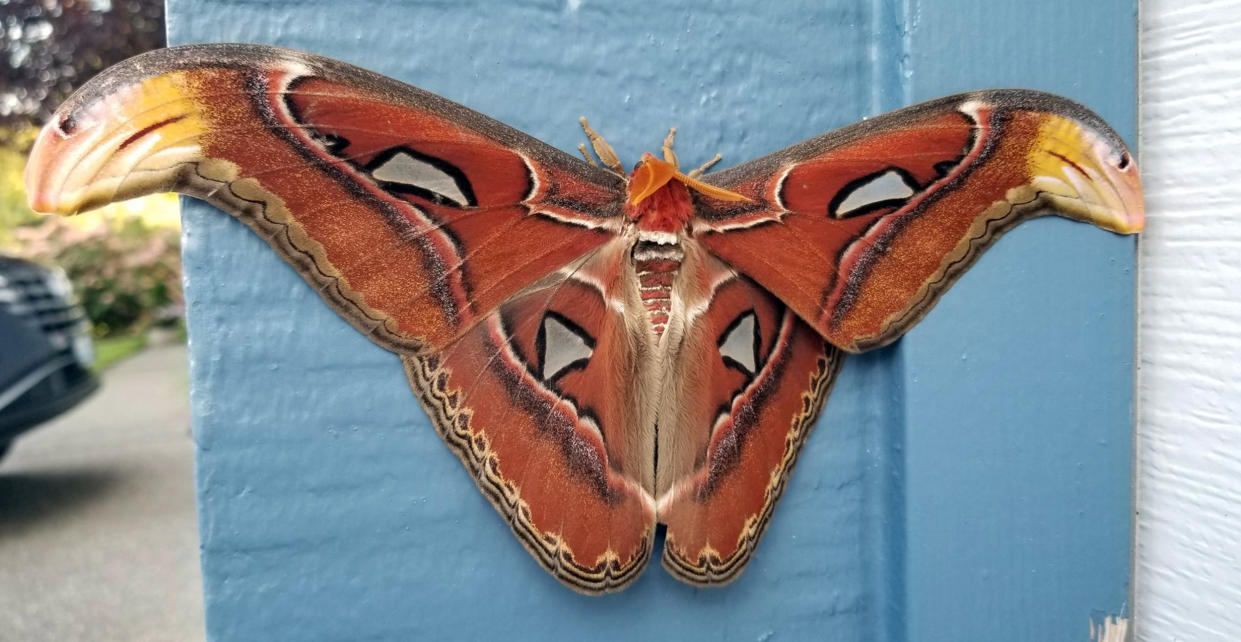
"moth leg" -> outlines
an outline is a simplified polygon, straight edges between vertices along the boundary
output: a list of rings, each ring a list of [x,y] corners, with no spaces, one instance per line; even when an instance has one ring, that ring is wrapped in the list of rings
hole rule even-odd
[[[679,161],[673,149],[674,142],[676,131],[676,127],[670,127],[667,135],[662,144],[662,151],[665,161],[671,163],[674,167],[679,168]]]
[[[693,170],[687,174],[691,178],[697,178],[699,177],[722,159],[721,154],[717,152],[711,159],[698,168]]]
[[[580,123],[594,150],[600,161],[606,166],[622,176],[625,176],[625,172],[617,154],[610,144],[589,126],[585,117],[580,117]]]
[[[578,148],[582,156],[587,162],[596,167],[599,167],[599,163],[590,155],[585,144],[583,143],[579,143]]]

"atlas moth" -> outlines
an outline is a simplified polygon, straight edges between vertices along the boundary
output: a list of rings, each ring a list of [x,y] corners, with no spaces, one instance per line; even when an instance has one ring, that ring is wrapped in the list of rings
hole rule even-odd
[[[568,587],[588,594],[620,590],[639,576],[654,548],[657,525],[666,525],[662,563],[675,578],[713,586],[733,580],[750,560],[846,354],[883,346],[904,334],[1000,234],[1022,221],[1049,211],[1124,235],[1141,230],[1144,218],[1137,167],[1117,134],[1092,112],[1063,98],[1027,90],[982,91],[942,98],[863,121],[722,171],[681,171],[670,132],[659,157],[648,153],[628,172],[609,145],[582,121],[598,161],[574,157],[446,99],[344,63],[290,50],[252,45],[197,45],[156,51],[124,62],[92,79],[62,106],[35,143],[25,178],[33,209],[68,214],[152,192],[174,191],[200,198],[235,216],[265,239],[336,311],[376,344],[399,355],[412,387],[440,435],[534,559]]]

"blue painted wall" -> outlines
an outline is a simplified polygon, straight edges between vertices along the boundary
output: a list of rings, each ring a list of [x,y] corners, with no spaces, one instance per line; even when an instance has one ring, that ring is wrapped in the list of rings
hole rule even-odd
[[[898,345],[848,362],[756,557],[739,581],[722,590],[700,590],[674,582],[656,565],[624,593],[594,600],[569,592],[536,567],[439,440],[409,391],[396,357],[373,346],[340,319],[253,234],[205,205],[189,202],[185,214],[185,255],[208,633],[216,640],[398,639],[496,636],[679,639],[1086,639],[1091,614],[1124,611],[1129,579],[1134,242],[1061,220],[1029,222],[995,246],[925,321]],[[987,86],[1029,86],[1057,91],[1089,104],[1133,141],[1135,9],[1132,0],[1031,2],[1012,0],[860,0],[627,4],[594,0],[416,4],[392,1],[168,0],[171,42],[240,41],[274,43],[344,59],[440,93],[570,151],[581,138],[575,118],[586,114],[628,160],[657,147],[668,124],[679,126],[678,152],[688,166],[721,151],[730,165],[872,114],[945,93]]]

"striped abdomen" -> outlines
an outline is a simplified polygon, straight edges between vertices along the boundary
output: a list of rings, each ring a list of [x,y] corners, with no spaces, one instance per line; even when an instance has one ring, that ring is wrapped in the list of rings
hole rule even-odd
[[[672,287],[684,256],[682,248],[674,241],[668,244],[644,240],[638,242],[634,247],[632,255],[639,284],[641,298],[647,313],[651,328],[656,336],[661,336],[667,327],[671,310]]]

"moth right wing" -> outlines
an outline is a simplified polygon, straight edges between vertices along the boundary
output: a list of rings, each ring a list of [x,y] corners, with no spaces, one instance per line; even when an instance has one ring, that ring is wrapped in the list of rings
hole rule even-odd
[[[698,197],[694,236],[710,251],[782,300],[834,345],[853,353],[891,343],[918,322],[967,268],[1007,230],[1029,218],[1050,212],[1124,234],[1140,231],[1144,220],[1139,174],[1135,163],[1117,134],[1094,113],[1064,98],[1029,90],[992,90],[947,97],[871,118],[732,168],[703,176],[704,181],[749,197],[744,203]]]
[[[714,585],[730,582],[745,568],[768,524],[801,449],[819,415],[845,354],[829,344],[788,306],[750,280],[700,250],[687,253],[684,295],[689,300],[683,326],[670,327],[668,339],[679,342],[674,373],[667,389],[659,426],[656,492],[659,521],[667,525],[662,565],[676,577],[691,584]]]

